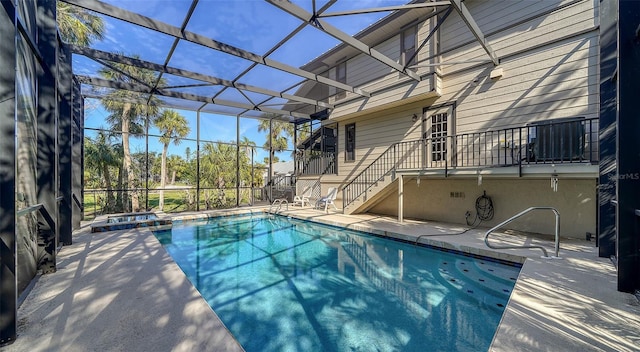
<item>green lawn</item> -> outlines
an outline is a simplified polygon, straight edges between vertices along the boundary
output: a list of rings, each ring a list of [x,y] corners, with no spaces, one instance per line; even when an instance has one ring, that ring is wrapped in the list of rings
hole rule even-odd
[[[169,213],[195,210],[195,190],[190,190],[190,194],[194,202],[190,210],[187,204],[187,190],[179,189],[181,190],[164,190],[164,207],[163,211]],[[106,195],[105,192],[98,191],[84,190],[84,219],[87,220],[93,219],[97,216],[102,214]],[[214,190],[210,190],[209,205],[209,209],[222,208],[227,208],[235,206],[236,193],[235,189],[225,190],[224,202],[217,195],[219,194]],[[149,210],[158,210],[159,198],[159,192],[156,190],[149,190]],[[248,190],[241,190],[241,204],[249,204],[250,194]],[[208,209],[205,198],[205,191],[201,189],[200,200],[200,210]],[[143,191],[139,199],[142,208],[145,204],[145,197],[146,193]]]

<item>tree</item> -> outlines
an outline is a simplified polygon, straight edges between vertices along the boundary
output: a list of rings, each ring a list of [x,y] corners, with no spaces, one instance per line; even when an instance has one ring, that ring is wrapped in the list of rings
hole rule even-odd
[[[185,155],[187,164],[188,163],[190,162],[191,154],[191,149],[190,147],[186,147],[185,150]]]
[[[278,116],[274,114],[266,114],[264,119],[261,120],[258,127],[258,132],[267,132],[267,137],[263,147],[269,150],[271,162],[276,162],[279,160],[275,155],[276,152],[281,152],[287,149],[288,145],[288,138],[294,136],[295,127],[294,124],[279,120],[273,119]],[[265,163],[269,165],[270,173],[272,173],[270,161],[265,159]]]
[[[167,175],[167,155],[169,144],[173,141],[174,145],[179,145],[182,138],[186,137],[190,131],[186,118],[174,110],[170,109],[165,109],[155,121],[154,124],[159,129],[161,134],[160,141],[163,145],[163,149],[161,163],[161,173],[159,197],[159,209],[163,211],[164,203],[164,189],[166,185]]]
[[[227,202],[225,190],[229,185],[233,185],[236,180],[236,147],[230,143],[216,142],[218,143],[205,143],[202,147],[200,166],[200,184],[204,191],[206,208],[209,209],[215,207],[225,206]],[[205,188],[216,188],[218,195],[217,199],[212,199],[211,191]]]
[[[60,35],[63,41],[71,44],[75,44],[83,46],[89,46],[95,40],[102,40],[104,35],[104,23],[101,17],[79,7],[59,1],[56,2],[57,11],[57,22]]]
[[[170,173],[169,182],[173,186],[177,180],[181,180],[182,176],[186,172],[188,167],[188,163],[181,157],[177,155],[171,155],[167,157],[166,166],[167,164],[167,173]]]
[[[271,124],[271,139],[268,135],[263,147],[270,150],[271,155],[273,156],[275,152],[280,152],[286,150],[288,146],[288,137],[293,137],[294,126],[290,123],[278,120],[270,121],[275,115],[268,114],[268,119],[261,120],[258,127],[258,132],[265,132],[269,133],[270,127]],[[273,142],[273,145],[270,143]]]
[[[122,131],[123,161],[123,178],[125,191],[123,195],[123,211],[139,211],[138,195],[135,191],[128,193],[138,185],[132,165],[129,137],[131,133],[139,137],[144,130],[143,126],[153,120],[159,112],[158,99],[154,97],[150,99],[148,93],[119,90],[114,90],[106,95],[102,100],[102,104],[110,114],[106,119],[112,125],[112,129]],[[139,84],[138,82],[143,82],[152,87],[157,79],[157,74],[152,71],[120,63],[111,63],[117,69],[107,68],[102,68],[99,72],[104,78],[119,82]],[[160,85],[165,84],[162,79]],[[139,58],[136,54],[133,58]]]
[[[110,140],[111,136],[102,130],[98,132],[95,141],[85,136],[85,168],[89,170],[93,170],[95,174],[103,178],[103,185],[106,190],[106,197],[103,211],[108,213],[115,210],[115,199],[113,193],[110,168],[119,166],[120,160],[120,154],[116,146],[113,145]]]

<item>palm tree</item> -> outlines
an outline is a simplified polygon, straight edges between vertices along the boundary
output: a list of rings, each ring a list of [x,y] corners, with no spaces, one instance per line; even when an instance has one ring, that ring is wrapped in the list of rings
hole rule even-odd
[[[102,104],[110,114],[106,120],[112,125],[112,129],[121,131],[122,135],[123,159],[123,177],[125,192],[123,196],[123,202],[124,211],[137,211],[139,207],[138,195],[135,191],[130,194],[131,204],[129,209],[129,190],[136,187],[136,176],[133,169],[131,155],[129,139],[131,133],[139,137],[144,130],[143,126],[153,120],[157,115],[159,111],[157,98],[153,97],[149,100],[149,94],[137,92],[120,90],[114,90],[106,95],[102,100]],[[152,71],[120,63],[112,63],[116,69],[102,68],[99,72],[104,78],[115,81],[129,83],[145,82],[148,86],[154,86],[158,76]],[[161,80],[160,85],[164,85],[164,80]],[[139,58],[136,54],[133,58]]]
[[[191,149],[190,147],[186,147],[185,150],[185,155],[187,164],[188,163],[190,162],[191,154]]]
[[[222,206],[226,204],[226,195],[225,190],[228,184],[233,184],[236,180],[236,175],[235,171],[236,163],[236,154],[235,147],[230,143],[216,142],[218,143],[205,143],[202,147],[200,166],[200,181],[201,187],[205,188],[204,192],[206,208],[209,209]],[[217,202],[213,200],[211,192],[208,188],[216,188],[218,195]]]
[[[98,176],[102,176],[104,181],[104,186],[106,189],[106,197],[103,211],[107,213],[114,211],[115,203],[115,199],[113,194],[110,167],[119,166],[119,157],[117,149],[110,141],[111,137],[104,131],[99,131],[95,139],[95,141],[85,137],[85,168],[93,170]]]
[[[71,44],[75,44],[83,46],[89,46],[95,40],[102,40],[104,35],[104,23],[102,18],[88,11],[73,5],[68,4],[57,0],[56,6],[57,8],[57,22],[60,35],[63,41]]]
[[[276,160],[275,155],[276,152],[281,152],[287,149],[288,145],[288,137],[293,137],[294,133],[294,125],[290,123],[278,120],[274,120],[272,119],[278,115],[272,114],[266,114],[264,119],[261,120],[258,127],[258,132],[268,132],[267,138],[263,146],[264,148],[269,150],[270,155],[270,159],[272,162]],[[269,165],[269,166],[271,170],[271,165]]]
[[[263,147],[269,149],[271,153],[278,152],[284,151],[288,146],[288,137],[292,137],[294,128],[293,124],[278,120],[273,120],[272,123],[270,121],[275,115],[273,116],[267,116],[269,119],[262,119],[259,124],[258,129],[259,132],[265,132],[269,133],[270,127],[271,126],[271,138],[267,137]],[[271,148],[271,140],[273,143],[273,148]]]
[[[173,141],[175,145],[179,145],[182,138],[186,137],[190,131],[186,118],[174,110],[169,109],[165,109],[155,121],[154,123],[161,133],[160,142],[163,143],[163,149],[161,163],[161,174],[159,198],[159,210],[163,210],[164,202],[164,187],[166,186],[167,172],[166,161],[167,163],[167,155],[169,144]]]

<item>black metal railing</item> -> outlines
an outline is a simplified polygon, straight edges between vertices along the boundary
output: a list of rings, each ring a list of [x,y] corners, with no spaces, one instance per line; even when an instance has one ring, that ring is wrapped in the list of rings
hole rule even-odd
[[[411,141],[405,141],[392,144],[388,149],[379,156],[343,188],[343,206],[346,207],[367,191],[377,183],[383,180],[387,176],[399,169],[420,169],[424,168],[425,158],[425,140],[413,140]]]
[[[305,153],[297,159],[297,175],[311,175],[336,174],[335,153],[331,152],[308,152],[310,153]]]
[[[347,207],[385,177],[401,170],[425,171],[429,169],[444,169],[446,174],[451,169],[470,167],[497,167],[518,166],[520,172],[523,165],[541,164],[594,163],[598,162],[598,119],[571,118],[573,119],[549,120],[523,126],[490,131],[459,134],[451,136],[405,141],[394,143],[348,183],[343,188],[343,206]]]

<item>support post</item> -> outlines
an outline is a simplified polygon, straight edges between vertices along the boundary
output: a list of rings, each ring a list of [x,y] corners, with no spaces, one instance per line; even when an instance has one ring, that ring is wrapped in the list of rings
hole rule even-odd
[[[72,120],[71,150],[72,156],[72,173],[73,177],[71,178],[72,190],[71,196],[73,200],[72,207],[72,229],[79,229],[84,215],[84,177],[82,177],[84,168],[84,99],[81,94],[81,88],[79,83],[74,80],[72,94],[73,104],[72,109],[73,113]]]
[[[240,206],[240,187],[241,183],[240,176],[241,176],[240,169],[240,115],[237,115],[236,118],[236,207]]]
[[[398,185],[398,222],[403,223],[404,214],[403,213],[404,204],[403,200],[404,192],[404,175],[400,175],[398,179],[399,184]]]
[[[56,195],[58,170],[57,159],[57,91],[56,77],[57,73],[57,29],[55,20],[56,2],[52,0],[37,1],[37,21],[38,48],[42,56],[41,69],[37,70],[38,99],[37,104],[37,201],[44,205],[37,217],[38,221],[38,259],[37,268],[44,273],[51,273],[56,271],[56,255],[58,240],[56,232],[57,225],[52,228],[46,218],[48,212],[54,223],[57,223],[57,208]]]
[[[0,137],[0,150],[4,151],[0,155],[0,298],[0,345],[14,341],[16,337],[17,298],[16,237],[15,227],[16,223],[16,216],[15,193],[16,187],[15,176],[15,126],[16,108],[15,89],[16,49],[15,44],[16,28],[15,8],[12,1],[0,1]]]
[[[269,118],[269,163],[268,176],[268,180],[267,184],[269,185],[268,189],[269,199],[270,204],[273,200],[273,183],[272,185],[273,177],[273,140],[272,136],[273,126],[273,118]]]
[[[598,212],[598,249],[600,257],[610,257],[615,255],[616,229],[616,208],[613,202],[616,196],[616,140],[617,92],[617,61],[618,57],[617,48],[617,34],[618,0],[602,0],[600,5],[600,106],[598,140],[599,159]]]
[[[196,142],[197,146],[196,151],[196,210],[199,211],[200,209],[200,109],[198,109],[196,113],[196,120],[197,118],[196,125],[197,123],[196,130],[197,128],[196,135]]]
[[[149,166],[149,139],[150,119],[148,113],[149,110],[148,101],[146,109],[147,112],[145,120],[145,211],[150,211],[149,200],[149,177],[150,173]],[[160,192],[164,192],[164,188],[163,190]],[[162,211],[164,209],[158,209]]]
[[[62,44],[59,48],[60,57],[58,79],[59,94],[58,135],[58,141],[59,147],[58,151],[59,169],[59,196],[63,197],[62,201],[58,203],[59,216],[58,221],[59,241],[64,245],[68,245],[72,244],[72,205],[74,201],[72,197],[72,145],[71,141],[72,133],[72,93],[73,85],[71,55]]]
[[[618,204],[617,209],[616,226],[617,236],[616,247],[618,270],[618,291],[633,292],[640,290],[640,221],[636,214],[636,209],[640,209],[640,166],[638,155],[640,148],[640,140],[637,135],[640,130],[640,107],[637,103],[640,86],[640,32],[640,2],[631,0],[620,0],[618,11],[618,70],[617,74],[618,82],[617,153],[617,165],[618,184],[616,197]]]

